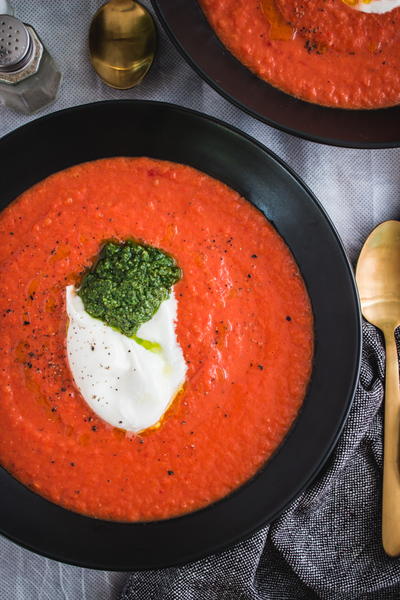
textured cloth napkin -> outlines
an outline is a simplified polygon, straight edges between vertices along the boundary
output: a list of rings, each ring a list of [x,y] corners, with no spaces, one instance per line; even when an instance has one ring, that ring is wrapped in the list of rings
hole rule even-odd
[[[381,399],[383,354],[379,338],[372,328],[368,328],[365,337],[362,383],[344,433],[335,453],[316,482],[268,529],[261,531],[251,539],[218,556],[182,568],[133,575],[125,591],[125,598],[141,600],[210,600],[241,600],[251,598],[269,600],[329,598],[340,600],[400,598],[399,560],[386,559],[379,546],[379,515],[381,443],[381,416],[378,410]],[[180,56],[159,27],[160,41],[156,63],[142,84],[136,88],[122,92],[110,89],[101,83],[89,65],[87,50],[87,33],[91,17],[104,0],[34,0],[12,0],[17,16],[26,22],[33,24],[63,73],[63,81],[57,101],[37,116],[82,103],[119,98],[140,98],[172,102],[213,115],[244,130],[278,154],[304,179],[325,207],[339,231],[351,260],[355,259],[366,236],[377,223],[390,218],[399,218],[400,168],[400,149],[373,151],[327,147],[295,138],[258,122],[227,102],[198,77]],[[65,565],[29,552],[0,536],[0,600],[118,600],[127,577],[124,573],[101,572]],[[20,115],[0,106],[0,137],[36,117]],[[142,0],[149,7],[149,0]]]

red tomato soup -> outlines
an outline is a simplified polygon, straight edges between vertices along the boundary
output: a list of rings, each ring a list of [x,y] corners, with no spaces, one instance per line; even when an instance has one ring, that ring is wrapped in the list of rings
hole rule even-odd
[[[329,106],[347,108],[376,108],[394,105],[400,103],[400,7],[381,14],[360,12],[353,5],[363,6],[361,0],[329,0],[199,0],[212,26],[222,41],[235,56],[258,76],[288,93],[311,102]]]
[[[310,375],[313,352],[313,319],[309,298],[298,268],[287,246],[261,213],[227,186],[187,166],[144,158],[113,158],[82,164],[56,174],[29,189],[0,214],[0,369],[0,463],[15,477],[37,493],[69,509],[100,518],[125,521],[163,519],[198,509],[227,495],[253,475],[279,445],[299,411]],[[66,331],[65,286],[78,282],[82,271],[91,265],[104,239],[139,239],[174,255],[184,275],[174,288],[178,302],[177,336],[188,366],[185,385],[158,426],[135,436],[105,423],[90,410],[74,384],[66,356]]]

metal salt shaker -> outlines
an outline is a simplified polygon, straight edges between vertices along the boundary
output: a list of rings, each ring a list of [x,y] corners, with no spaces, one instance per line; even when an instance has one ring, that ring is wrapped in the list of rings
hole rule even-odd
[[[0,102],[20,112],[28,114],[35,112],[47,105],[55,99],[60,84],[61,74],[33,28],[8,14],[2,14],[0,18]]]

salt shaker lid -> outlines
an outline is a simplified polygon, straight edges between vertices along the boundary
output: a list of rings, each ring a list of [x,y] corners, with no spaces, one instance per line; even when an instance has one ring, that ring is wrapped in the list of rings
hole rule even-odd
[[[26,27],[19,19],[7,14],[4,14],[0,16],[0,72],[8,73],[20,70],[29,62],[32,54],[33,46],[31,37]]]

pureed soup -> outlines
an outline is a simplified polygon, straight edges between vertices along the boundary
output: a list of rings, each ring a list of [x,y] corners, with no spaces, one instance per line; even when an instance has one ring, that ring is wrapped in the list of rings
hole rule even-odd
[[[125,521],[162,519],[196,510],[227,495],[257,472],[283,439],[302,405],[311,371],[313,351],[313,318],[307,291],[292,254],[280,236],[257,209],[225,185],[187,166],[144,158],[112,158],[78,165],[49,177],[26,192],[0,214],[0,371],[0,462],[10,473],[35,492],[69,509],[100,518]],[[146,295],[150,308],[146,317],[138,301],[128,320],[114,308],[129,305],[129,282],[137,286],[136,300]],[[170,379],[176,375],[168,401],[158,378]],[[154,291],[161,280],[163,288],[156,299]]]
[[[391,106],[400,103],[400,0],[199,0],[212,26],[221,40],[238,59],[261,78],[292,95],[311,102],[334,107],[367,109]]]

